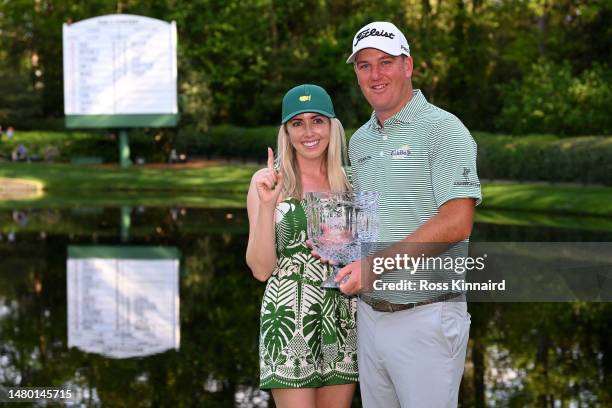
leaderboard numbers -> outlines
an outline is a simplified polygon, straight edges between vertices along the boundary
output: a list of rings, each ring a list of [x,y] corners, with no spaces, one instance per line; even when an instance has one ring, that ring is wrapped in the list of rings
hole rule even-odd
[[[177,113],[176,86],[176,28],[174,24],[144,17],[119,15],[112,15],[92,18],[70,25],[64,25],[64,60],[65,114],[70,115],[156,114]]]

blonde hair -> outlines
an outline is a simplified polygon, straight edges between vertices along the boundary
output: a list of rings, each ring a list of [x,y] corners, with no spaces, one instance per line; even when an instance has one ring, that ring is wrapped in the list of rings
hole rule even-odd
[[[329,143],[325,153],[327,159],[324,162],[327,172],[327,178],[332,192],[337,192],[350,191],[351,187],[342,165],[348,163],[346,148],[345,132],[341,123],[337,118],[330,118],[330,134]],[[304,192],[302,186],[299,168],[297,162],[295,150],[289,138],[289,135],[286,129],[287,123],[280,126],[278,133],[277,150],[277,158],[276,167],[284,175],[282,198],[292,197],[301,199]]]

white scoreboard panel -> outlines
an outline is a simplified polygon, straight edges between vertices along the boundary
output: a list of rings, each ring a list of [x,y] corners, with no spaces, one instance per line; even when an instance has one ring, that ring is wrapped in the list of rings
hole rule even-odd
[[[72,24],[64,24],[63,29],[64,107],[66,115],[123,115],[146,114],[177,114],[177,74],[176,53],[177,43],[176,26],[174,22],[169,23],[148,17],[121,14],[102,16],[88,19]]]

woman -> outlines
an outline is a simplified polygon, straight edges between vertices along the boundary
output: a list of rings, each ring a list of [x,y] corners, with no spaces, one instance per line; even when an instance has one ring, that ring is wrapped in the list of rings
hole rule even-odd
[[[277,407],[297,408],[350,407],[358,377],[356,352],[355,299],[344,296],[338,290],[322,289],[320,285],[328,272],[328,267],[313,257],[305,243],[307,238],[304,193],[312,191],[345,191],[351,188],[342,168],[342,162],[346,157],[344,130],[335,115],[331,99],[325,90],[319,86],[307,84],[290,89],[283,98],[282,123],[278,135],[278,172],[275,168],[274,154],[269,147],[267,167],[256,172],[252,179],[247,198],[247,207],[250,226],[246,260],[256,279],[267,282],[261,309],[260,352],[260,388],[271,389]]]

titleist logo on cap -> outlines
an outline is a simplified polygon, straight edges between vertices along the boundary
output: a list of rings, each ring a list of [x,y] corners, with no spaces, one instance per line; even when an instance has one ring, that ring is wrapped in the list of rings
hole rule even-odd
[[[368,37],[372,36],[376,36],[385,37],[391,39],[395,38],[395,34],[391,33],[389,33],[383,30],[379,30],[375,28],[370,28],[372,29],[367,29],[362,31],[357,34],[355,44],[354,42],[353,46],[357,46],[358,43],[362,40]]]

